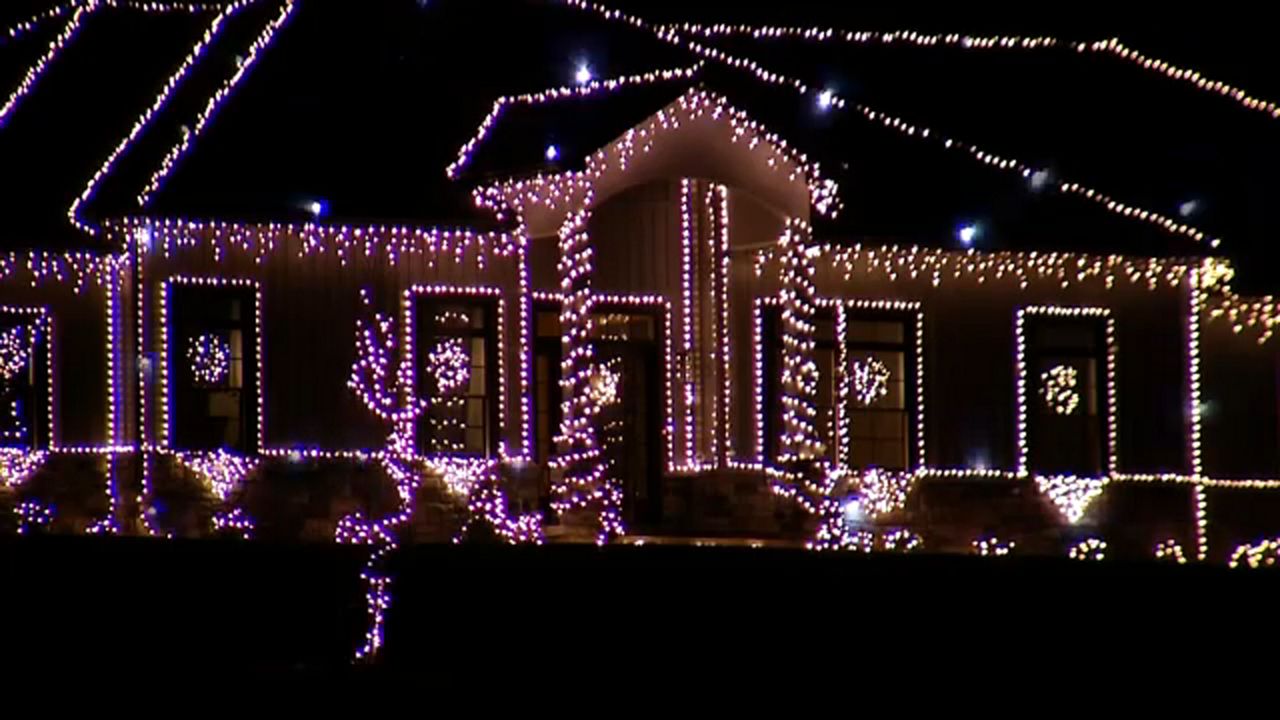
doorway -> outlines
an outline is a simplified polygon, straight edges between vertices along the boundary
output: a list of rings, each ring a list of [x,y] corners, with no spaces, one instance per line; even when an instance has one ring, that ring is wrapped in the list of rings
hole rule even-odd
[[[631,305],[599,305],[594,308],[591,338],[594,345],[597,365],[605,369],[610,387],[597,424],[599,441],[609,472],[620,482],[623,492],[623,516],[628,527],[642,530],[658,526],[662,517],[662,485],[663,449],[661,393],[664,389],[660,349],[663,341],[658,311]],[[534,396],[535,450],[538,461],[543,463],[554,451],[554,440],[560,416],[560,332],[557,310],[540,305],[536,323]],[[544,504],[549,505],[551,480],[547,474],[543,484]]]

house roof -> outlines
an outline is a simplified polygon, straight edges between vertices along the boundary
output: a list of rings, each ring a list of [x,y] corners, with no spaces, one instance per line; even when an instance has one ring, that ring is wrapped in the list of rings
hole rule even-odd
[[[42,247],[83,244],[85,240],[70,231],[66,211],[114,145],[127,134],[142,107],[148,104],[173,67],[179,64],[209,22],[203,13],[178,12],[153,14],[125,10],[86,13],[76,21],[73,12],[45,19],[35,29],[0,43],[0,77],[8,81],[0,92],[0,104],[8,100],[9,111],[0,121],[0,195],[5,222],[4,243],[10,247]],[[51,55],[50,50],[63,37],[71,38]],[[30,69],[47,57],[40,73]]]
[[[501,95],[561,84],[580,57],[590,57],[619,71],[647,69],[650,62],[678,59],[682,55],[646,34],[614,26],[562,6],[506,0],[485,3],[449,2],[326,3],[303,0],[248,75],[147,207],[147,213],[251,220],[300,218],[311,201],[325,202],[329,220],[343,222],[400,222],[412,224],[482,224],[493,220],[471,202],[470,184],[453,182],[444,172],[456,148]]]
[[[533,235],[554,234],[566,214],[580,207],[594,207],[625,189],[651,181],[675,177],[697,177],[711,179],[748,192],[785,215],[808,221],[811,209],[818,215],[835,217],[841,208],[838,188],[824,176],[819,166],[720,94],[695,86],[584,159],[583,167],[524,178],[512,178],[476,189],[476,203],[495,210],[500,217],[508,207],[519,208]],[[467,143],[453,168],[468,163],[474,143]]]
[[[868,47],[732,36],[700,38],[705,47],[802,81],[813,89],[805,94],[699,54],[647,27],[550,0],[390,0],[378,3],[330,3],[314,0],[250,0],[224,23],[161,106],[147,113],[224,3],[205,3],[199,12],[142,12],[121,1],[104,4],[55,58],[0,131],[0,189],[11,220],[9,246],[86,242],[66,221],[66,208],[144,116],[147,120],[97,184],[81,211],[86,220],[142,214],[235,220],[305,220],[310,203],[323,201],[333,222],[485,226],[493,217],[473,206],[471,189],[494,179],[550,170],[542,153],[556,143],[566,170],[693,86],[719,93],[821,164],[823,173],[839,181],[845,208],[836,220],[816,222],[819,234],[842,240],[952,245],[957,223],[979,221],[984,249],[1056,249],[1158,255],[1204,252],[1208,249],[1076,194],[1034,190],[1026,178],[869,120],[854,105],[876,108],[1053,173],[1112,193],[1117,199],[1174,217],[1183,201],[1199,197],[1207,208],[1194,217],[1236,257],[1250,258],[1250,246],[1278,222],[1261,212],[1270,177],[1257,168],[1280,152],[1280,123],[1139,69],[1061,53],[976,53],[928,47]],[[444,172],[500,99],[570,85],[575,66],[586,60],[601,79],[703,64],[697,75],[539,104],[512,103],[498,114],[455,181]],[[3,30],[56,4],[18,0],[0,12],[0,93],[4,96],[65,25],[67,14],[47,19],[12,39]],[[716,10],[619,1],[611,4],[664,20],[731,18],[747,4],[713,4]],[[830,6],[801,2],[747,19],[762,23],[780,14],[833,23]],[[815,113],[814,92],[830,86],[852,105],[837,112]],[[137,196],[158,177],[162,180],[142,209]]]

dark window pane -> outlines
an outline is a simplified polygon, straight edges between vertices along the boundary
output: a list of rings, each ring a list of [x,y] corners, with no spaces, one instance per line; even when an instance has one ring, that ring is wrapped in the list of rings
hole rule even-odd
[[[171,443],[175,448],[186,450],[226,449],[247,455],[257,448],[257,375],[255,310],[256,294],[252,288],[199,286],[178,284],[170,286],[169,356],[161,361],[169,363],[169,381],[173,411]]]
[[[29,450],[48,447],[48,424],[47,405],[48,381],[46,324],[41,314],[3,313],[0,317],[0,447]]]
[[[846,322],[848,341],[846,352],[850,388],[849,407],[849,464],[856,468],[876,467],[899,470],[908,469],[911,463],[911,444],[914,438],[911,424],[915,406],[915,366],[913,337],[914,318],[900,313],[862,313],[852,309]]]
[[[1032,471],[1042,474],[1070,474],[1095,477],[1105,473],[1105,415],[1106,411],[1105,340],[1105,318],[1041,318],[1033,316],[1027,319],[1027,401],[1029,462]]]

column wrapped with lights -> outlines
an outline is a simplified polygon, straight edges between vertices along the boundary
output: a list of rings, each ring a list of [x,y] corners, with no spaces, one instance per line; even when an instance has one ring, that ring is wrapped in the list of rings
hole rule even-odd
[[[619,482],[609,472],[598,437],[597,418],[601,408],[598,395],[590,392],[592,375],[597,371],[591,333],[593,254],[587,229],[589,196],[581,209],[570,214],[560,227],[558,268],[562,298],[560,317],[562,332],[561,392],[564,399],[559,433],[556,438],[557,454],[553,461],[552,507],[560,514],[583,511],[600,545],[624,533],[621,510],[622,492]]]
[[[797,501],[804,510],[819,519],[814,538],[807,546],[819,550],[849,547],[857,541],[846,531],[843,507],[834,494],[842,474],[826,471],[820,463],[825,451],[816,429],[816,402],[819,374],[814,358],[816,329],[815,318],[817,300],[814,282],[816,249],[808,246],[808,226],[801,221],[790,219],[779,241],[782,263],[780,298],[781,303],[782,353],[781,398],[782,412],[778,470],[770,473],[774,492]]]
[[[814,360],[816,326],[815,322],[816,296],[814,277],[813,249],[806,245],[807,232],[802,224],[792,220],[782,235],[781,244],[785,250],[780,290],[782,335],[782,434],[780,459],[785,463],[792,461],[808,462],[820,458],[826,451],[816,431],[816,401],[819,378],[818,366]]]
[[[695,313],[697,290],[696,256],[697,218],[694,208],[694,181],[682,177],[680,207],[681,229],[681,274],[682,282],[681,305],[682,335],[680,377],[680,396],[683,413],[681,424],[684,441],[684,467],[692,469],[698,466],[695,407],[697,399],[695,380],[698,366],[695,353]]]

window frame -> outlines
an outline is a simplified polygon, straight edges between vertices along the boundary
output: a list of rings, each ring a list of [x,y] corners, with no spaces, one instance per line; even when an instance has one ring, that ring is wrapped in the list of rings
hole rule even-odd
[[[838,332],[841,354],[838,372],[842,397],[838,406],[843,410],[851,407],[852,386],[849,363],[854,341],[850,339],[849,324],[857,321],[880,322],[890,321],[902,324],[903,340],[899,343],[877,342],[859,342],[858,351],[895,351],[903,353],[904,382],[902,411],[906,412],[906,465],[898,471],[914,471],[925,467],[925,438],[923,393],[924,389],[924,322],[920,302],[849,300],[841,303]],[[853,422],[842,414],[838,419],[838,443],[842,454],[838,460],[843,467],[862,470],[867,468],[852,465],[852,446],[855,438],[847,429]]]
[[[173,337],[174,287],[193,287],[214,290],[248,291],[253,302],[251,327],[253,334],[252,345],[255,362],[242,364],[242,370],[248,381],[242,384],[242,392],[252,383],[249,396],[253,401],[245,404],[252,416],[246,436],[248,447],[241,452],[246,456],[260,455],[264,450],[264,412],[263,299],[261,285],[257,280],[245,278],[170,276],[161,281],[160,323],[161,327],[161,398],[159,407],[163,417],[160,425],[162,432],[160,446],[167,450],[203,452],[209,448],[184,448],[175,446],[177,414],[174,410],[176,377]]]
[[[430,335],[428,339],[419,332],[419,308],[423,302],[479,306],[484,310],[486,321],[484,335],[486,342],[486,385],[485,410],[487,438],[483,452],[427,452],[426,439],[420,431],[426,415],[412,423],[411,446],[416,456],[428,458],[496,459],[500,456],[506,427],[504,408],[506,400],[505,352],[500,345],[505,333],[505,300],[501,291],[493,287],[415,285],[404,292],[402,336],[405,340],[403,350],[412,369],[409,392],[416,398],[421,397],[419,381],[419,343],[437,337],[476,337],[478,333],[470,332],[460,335]]]
[[[1046,355],[1046,349],[1028,347],[1027,324],[1032,318],[1047,318],[1059,322],[1088,322],[1095,325],[1098,338],[1101,370],[1097,375],[1101,387],[1097,400],[1101,406],[1099,427],[1100,473],[1096,477],[1105,477],[1118,473],[1118,448],[1117,433],[1118,411],[1117,372],[1118,343],[1115,318],[1110,308],[1099,306],[1065,306],[1043,305],[1018,308],[1015,320],[1015,353],[1017,418],[1016,437],[1016,469],[1019,476],[1051,477],[1073,474],[1057,472],[1044,473],[1031,466],[1033,432],[1030,405],[1039,395],[1038,385],[1039,377],[1031,366],[1031,361]],[[1050,346],[1048,354],[1085,356],[1075,352],[1057,352]]]
[[[31,388],[38,393],[37,400],[44,399],[43,419],[41,410],[37,407],[31,408],[28,421],[35,426],[32,430],[35,438],[26,445],[10,444],[0,439],[0,448],[31,453],[55,449],[58,445],[56,440],[55,387],[55,323],[49,308],[44,306],[22,306],[0,305],[0,317],[12,316],[16,319],[22,316],[30,316],[29,324],[38,325],[44,350],[40,365],[44,376],[42,384],[38,381]],[[41,437],[41,419],[44,431]]]

